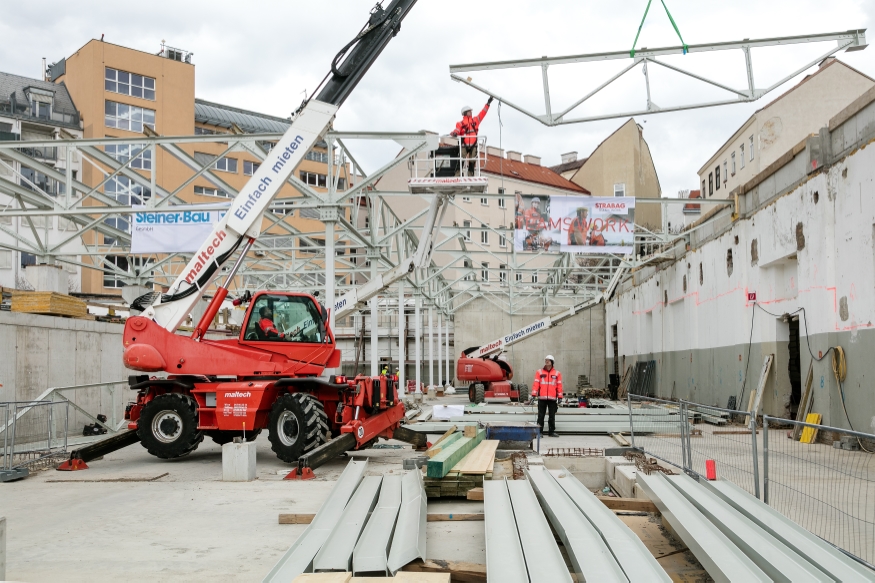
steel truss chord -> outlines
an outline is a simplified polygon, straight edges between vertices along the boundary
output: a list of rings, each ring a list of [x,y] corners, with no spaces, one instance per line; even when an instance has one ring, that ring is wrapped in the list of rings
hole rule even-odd
[[[851,52],[866,49],[865,28],[840,32],[711,43],[637,50],[632,57],[629,51],[622,51],[453,65],[449,66],[451,79],[465,84],[548,126],[552,126],[665,112],[695,109],[755,101],[823,60],[843,50]],[[558,111],[551,101],[547,67],[592,62],[601,62],[630,59],[631,63],[566,108]],[[533,112],[478,84],[459,73],[527,68],[536,67],[541,68],[545,113]],[[754,84],[754,72],[750,49],[834,41],[836,46],[790,73],[768,87],[757,89]],[[734,97],[717,101],[657,106],[651,99],[649,64],[658,65],[695,80],[731,93]],[[645,77],[646,107],[640,110],[608,113],[568,119],[569,114],[639,65]],[[684,54],[685,48],[687,53],[706,53],[718,51],[740,51],[745,65],[747,87],[739,89],[667,63],[658,57]]]

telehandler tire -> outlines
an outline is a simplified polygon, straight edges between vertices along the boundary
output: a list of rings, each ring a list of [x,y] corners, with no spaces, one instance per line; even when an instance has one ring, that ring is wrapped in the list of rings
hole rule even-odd
[[[307,393],[285,393],[278,398],[271,409],[268,426],[271,448],[280,460],[290,463],[297,461],[299,457],[326,442],[329,429],[327,416],[322,403]]]
[[[529,400],[530,396],[530,390],[528,384],[517,384],[518,398],[518,402],[523,403]]]
[[[150,454],[163,459],[171,459],[185,456],[195,450],[203,440],[204,435],[202,431],[198,430],[197,405],[192,397],[178,393],[167,393],[156,397],[144,406],[139,419],[137,432],[142,444]]]
[[[485,387],[482,383],[478,383],[474,385],[474,403],[477,404],[483,403],[485,400]]]

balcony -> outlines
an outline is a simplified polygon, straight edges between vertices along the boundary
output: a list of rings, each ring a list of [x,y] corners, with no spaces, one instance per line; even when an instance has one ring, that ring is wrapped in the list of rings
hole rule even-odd
[[[21,153],[35,159],[54,161],[58,159],[58,147],[24,147],[16,149]]]
[[[11,132],[0,131],[0,141],[20,141],[20,134]]]
[[[48,113],[42,110],[41,114],[37,114],[30,106],[23,103],[19,103],[13,100],[9,102],[0,102],[0,114],[10,115],[22,119],[29,120],[49,124],[57,123],[78,128],[80,124],[80,116],[78,112],[72,114],[56,111],[52,108]]]

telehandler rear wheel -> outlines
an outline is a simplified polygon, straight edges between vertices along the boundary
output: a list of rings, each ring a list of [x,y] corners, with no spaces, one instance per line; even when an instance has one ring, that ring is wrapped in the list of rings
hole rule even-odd
[[[474,385],[474,403],[477,404],[483,403],[485,400],[485,387],[482,383],[478,383]]]
[[[271,448],[280,460],[290,463],[297,461],[299,457],[327,441],[328,420],[322,403],[312,396],[304,393],[288,393],[280,396],[273,405],[269,419],[269,437]]]
[[[163,459],[170,459],[184,456],[195,450],[204,438],[203,432],[198,430],[197,405],[193,398],[187,395],[176,393],[167,393],[156,397],[144,406],[138,422],[138,435],[142,444],[150,454]]]

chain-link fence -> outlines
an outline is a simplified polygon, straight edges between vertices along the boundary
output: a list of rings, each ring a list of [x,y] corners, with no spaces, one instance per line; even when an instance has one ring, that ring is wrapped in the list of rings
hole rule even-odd
[[[763,416],[763,500],[801,526],[841,549],[871,564],[875,562],[875,454],[875,436],[837,428]],[[817,441],[818,433],[829,438]],[[801,441],[792,440],[794,433],[800,437]]]
[[[729,480],[765,502],[795,522],[856,559],[871,566],[875,560],[875,435],[765,416],[759,428],[756,419],[743,412],[682,401],[675,402],[648,397],[628,395],[632,445],[648,455],[676,467],[690,475],[707,478],[706,461],[714,460],[718,479]]]

